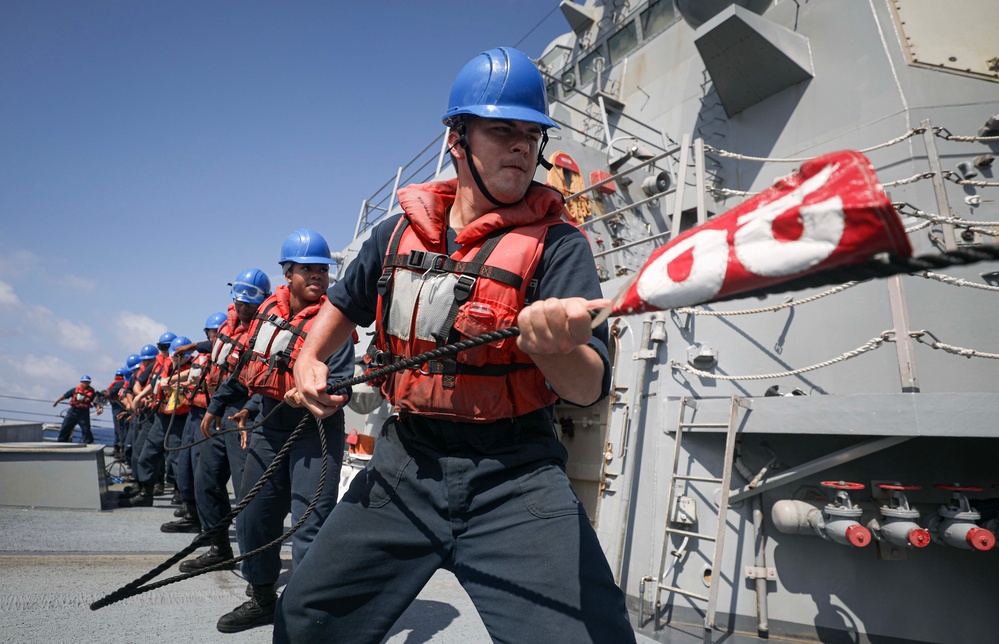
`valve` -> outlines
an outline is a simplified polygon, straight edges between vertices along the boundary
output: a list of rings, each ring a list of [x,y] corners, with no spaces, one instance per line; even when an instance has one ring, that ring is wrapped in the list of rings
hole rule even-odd
[[[780,500],[775,503],[772,510],[772,518],[777,529],[784,534],[806,534],[813,533],[833,542],[858,548],[867,546],[871,541],[871,531],[858,522],[863,512],[861,508],[854,506],[849,496],[849,491],[864,489],[864,484],[841,481],[825,481],[820,485],[836,490],[834,501],[824,505],[821,509],[806,501],[792,500]]]
[[[980,492],[984,490],[981,486],[955,484],[936,484],[935,488],[952,492],[951,498],[946,505],[942,505],[927,519],[927,527],[934,541],[960,548],[987,552],[995,546],[996,538],[992,532],[978,526],[976,522],[981,519],[980,513],[971,507],[965,492]]]
[[[876,540],[886,542],[899,547],[912,548],[923,548],[930,544],[931,538],[929,531],[918,525],[919,513],[909,505],[905,492],[922,489],[916,485],[903,485],[899,483],[882,483],[877,486],[883,490],[891,492],[891,496],[886,505],[881,506],[879,510],[883,519],[883,524],[875,518],[868,522],[867,526]]]
[[[837,543],[858,547],[864,547],[871,542],[871,532],[858,522],[862,514],[862,509],[853,504],[848,492],[864,489],[864,485],[860,483],[841,481],[822,481],[821,486],[836,490],[835,500],[824,508],[822,514],[825,521],[825,536]]]

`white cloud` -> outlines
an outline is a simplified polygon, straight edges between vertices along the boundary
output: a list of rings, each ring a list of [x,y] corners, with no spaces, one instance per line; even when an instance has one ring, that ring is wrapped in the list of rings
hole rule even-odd
[[[13,287],[10,283],[0,280],[0,306],[5,307],[18,307],[21,305],[21,301],[14,291]]]
[[[126,311],[122,311],[115,316],[114,331],[122,347],[130,354],[138,351],[141,346],[152,343],[163,333],[167,330],[167,326],[145,315]]]
[[[56,343],[64,347],[80,351],[92,351],[98,349],[98,341],[92,329],[84,324],[79,324],[66,319],[50,319],[48,324],[51,324]]]
[[[36,381],[41,381],[45,383],[74,383],[80,376],[72,365],[56,356],[38,356],[31,353],[14,359],[7,357],[3,359],[5,370],[15,369],[19,374],[19,379],[26,384]]]

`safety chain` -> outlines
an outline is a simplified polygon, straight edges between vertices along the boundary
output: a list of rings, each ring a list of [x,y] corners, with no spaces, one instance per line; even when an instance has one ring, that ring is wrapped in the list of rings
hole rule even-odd
[[[942,177],[958,185],[964,186],[983,187],[999,187],[999,182],[981,181],[976,181],[962,178],[955,172],[948,170],[944,170],[941,174]]]
[[[253,487],[247,493],[235,508],[214,527],[196,536],[190,545],[175,554],[154,569],[91,604],[90,609],[94,611],[120,601],[167,585],[212,572],[222,570],[280,544],[297,531],[314,510],[325,488],[328,448],[321,420],[307,414],[289,436],[270,464]],[[319,432],[322,459],[320,477],[317,492],[299,520],[285,533],[273,541],[252,551],[190,573],[184,573],[144,586],[146,582],[157,577],[200,547],[210,544],[215,536],[228,531],[228,527],[235,518],[253,499],[265,485],[290,451],[294,442],[307,427],[309,418],[314,419]]]
[[[705,144],[704,146],[705,150],[723,156],[737,159],[753,161],[781,163],[802,163],[811,160],[811,157],[807,158],[779,158],[750,156],[727,151]],[[913,128],[906,133],[893,139],[880,144],[859,150],[862,153],[866,153],[876,150],[894,145],[914,136],[925,132],[925,128]]]
[[[984,142],[999,141],[999,136],[963,136],[951,134],[947,128],[937,126],[932,128],[933,134],[948,141],[967,142]]]
[[[975,357],[991,359],[999,359],[999,354],[982,352],[973,349],[969,349],[943,343],[931,332],[926,330],[912,331],[909,335],[917,341],[934,349],[942,350],[949,353],[969,358]],[[932,341],[925,340],[925,336],[932,338]]]
[[[921,273],[915,273],[912,275],[928,279],[935,280],[949,285],[960,286],[965,286],[988,291],[999,292],[999,286],[995,286],[977,283],[954,277],[929,271],[925,271]]]
[[[848,351],[835,358],[806,367],[778,373],[740,376],[721,375],[696,369],[690,365],[671,360],[671,366],[674,370],[678,369],[698,376],[702,378],[731,381],[740,380],[760,380],[787,377],[815,370],[854,358],[862,354],[878,348],[885,342],[894,342],[894,330],[888,330],[854,350]]]
[[[843,291],[860,283],[860,281],[852,281],[829,289],[821,293],[799,300],[795,300],[768,307],[747,310],[727,311],[719,311],[685,307],[673,310],[677,313],[710,316],[728,316],[745,315],[777,311],[782,309],[796,306],[814,301]]]

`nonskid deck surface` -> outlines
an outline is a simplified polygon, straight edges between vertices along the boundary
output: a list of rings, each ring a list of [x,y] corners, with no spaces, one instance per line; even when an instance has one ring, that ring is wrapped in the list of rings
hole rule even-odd
[[[262,627],[236,634],[222,634],[215,629],[218,618],[244,601],[246,583],[235,571],[209,573],[136,596],[92,612],[89,604],[151,570],[189,544],[195,535],[162,533],[158,526],[173,519],[169,495],[162,495],[151,508],[116,509],[104,512],[0,507],[0,642],[16,644],[103,641],[150,644],[161,642],[223,642],[233,644],[271,642],[271,627]],[[396,644],[422,642],[449,643],[490,641],[470,601],[451,573],[439,572],[397,623],[387,641]],[[283,572],[278,586],[287,583],[291,561],[290,546],[282,546]],[[158,579],[178,574],[176,566]]]
[[[90,604],[152,569],[189,544],[195,535],[161,533],[159,525],[173,519],[169,495],[160,495],[153,507],[93,511],[0,507],[0,642],[16,644],[102,641],[149,644],[160,642],[223,642],[231,644],[271,642],[271,627],[262,627],[236,634],[221,634],[214,627],[218,618],[245,601],[246,582],[235,572],[217,572],[174,583],[91,612]],[[433,577],[419,597],[401,617],[386,642],[392,644],[489,642],[489,637],[468,596],[451,573],[440,571]],[[287,584],[291,559],[290,546],[282,546],[283,572],[278,586]],[[176,567],[158,579],[178,574]],[[122,486],[115,484],[112,502]],[[639,641],[652,642],[639,635]]]

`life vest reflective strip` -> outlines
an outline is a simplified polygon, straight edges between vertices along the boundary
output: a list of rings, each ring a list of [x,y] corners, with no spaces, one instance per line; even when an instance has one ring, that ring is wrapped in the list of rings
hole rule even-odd
[[[201,408],[207,408],[209,400],[207,389],[206,379],[210,370],[210,354],[204,353],[199,353],[191,364],[185,385],[185,396],[189,404]]]
[[[251,336],[244,351],[243,364],[239,372],[239,379],[253,395],[257,393],[276,400],[282,400],[286,392],[295,386],[292,369],[317,313],[327,298],[324,294],[318,302],[309,305],[289,320],[281,314],[278,297],[276,293],[262,304],[255,317],[250,330]]]
[[[206,388],[209,396],[213,394],[219,383],[226,379],[238,363],[243,341],[249,328],[240,324],[233,307],[230,311],[230,316],[219,329],[209,357],[208,373],[205,379]]]
[[[425,352],[442,345],[515,325],[518,313],[533,294],[536,283],[527,279],[537,270],[548,228],[565,222],[552,213],[535,222],[510,229],[497,230],[447,256],[426,248],[419,234],[409,226],[406,216],[401,219],[390,240],[379,285],[375,363],[386,363]],[[484,422],[519,416],[555,403],[556,398],[530,357],[516,347],[516,338],[508,338],[459,353],[456,357],[431,361],[420,368],[394,373],[381,382],[382,391],[398,412],[409,412],[442,419]]]
[[[96,395],[96,390],[91,387],[86,389],[81,383],[75,389],[69,404],[76,408],[89,409]]]

